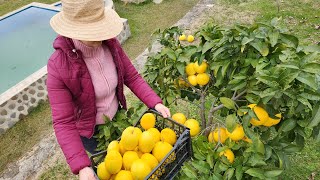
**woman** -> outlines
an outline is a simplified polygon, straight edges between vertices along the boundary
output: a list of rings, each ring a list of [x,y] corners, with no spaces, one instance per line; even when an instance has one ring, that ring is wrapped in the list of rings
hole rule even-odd
[[[62,11],[53,17],[50,22],[53,29],[59,34],[53,44],[55,51],[51,56],[47,66],[48,72],[47,85],[49,100],[52,109],[53,125],[58,142],[73,173],[78,174],[79,172],[80,179],[94,179],[94,173],[90,167],[91,163],[86,150],[93,154],[97,144],[93,136],[97,129],[95,126],[104,123],[102,116],[105,115],[112,119],[119,107],[127,108],[123,90],[124,83],[145,104],[150,108],[153,108],[160,112],[164,117],[170,116],[170,112],[168,108],[163,105],[161,100],[142,78],[132,64],[115,37],[121,32],[123,25],[120,18],[116,12],[111,9],[105,9],[103,0],[85,0],[81,1],[73,0],[62,0]]]

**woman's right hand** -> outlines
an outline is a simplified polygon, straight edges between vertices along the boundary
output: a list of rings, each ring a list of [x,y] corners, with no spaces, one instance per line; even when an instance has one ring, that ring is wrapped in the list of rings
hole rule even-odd
[[[92,168],[88,167],[86,167],[82,169],[79,171],[79,179],[82,180],[97,180],[97,179]]]

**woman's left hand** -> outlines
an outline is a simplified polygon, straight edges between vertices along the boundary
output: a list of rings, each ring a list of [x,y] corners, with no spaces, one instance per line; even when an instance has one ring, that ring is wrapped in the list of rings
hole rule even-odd
[[[167,107],[160,103],[158,103],[157,105],[156,103],[155,110],[162,114],[163,117],[166,118],[171,116],[170,111]]]

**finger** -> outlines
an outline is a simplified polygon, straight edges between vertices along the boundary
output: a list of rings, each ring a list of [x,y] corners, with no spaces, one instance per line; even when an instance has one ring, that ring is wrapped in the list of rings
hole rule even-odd
[[[171,114],[169,109],[167,108],[165,108],[166,114],[169,116],[167,117],[171,117]]]

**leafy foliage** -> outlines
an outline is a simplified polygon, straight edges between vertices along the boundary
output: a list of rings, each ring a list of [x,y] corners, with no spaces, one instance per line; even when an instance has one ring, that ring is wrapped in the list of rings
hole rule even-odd
[[[178,38],[182,31],[176,26],[157,33],[160,42],[163,46],[161,51],[149,57],[144,74],[149,83],[157,92],[167,105],[174,103],[176,99],[183,99],[191,103],[199,104],[201,115],[202,126],[207,136],[210,129],[221,126],[231,130],[239,123],[243,126],[246,136],[254,142],[250,143],[228,141],[224,144],[218,143],[213,147],[201,138],[192,142],[198,146],[194,146],[195,158],[184,166],[181,177],[199,177],[198,173],[205,178],[222,179],[241,178],[249,176],[261,179],[271,179],[281,174],[284,169],[289,167],[288,154],[300,151],[304,146],[306,138],[310,138],[310,130],[313,138],[318,141],[320,140],[320,111],[319,107],[320,93],[320,49],[319,45],[301,46],[297,37],[289,34],[277,24],[279,19],[275,18],[269,23],[257,23],[250,26],[236,25],[230,28],[222,28],[213,24],[208,24],[198,32],[198,45],[180,42]],[[208,84],[204,86],[192,86],[187,80],[185,69],[187,64],[198,61],[199,65],[204,59],[210,66],[206,73],[211,76]],[[260,126],[253,126],[249,121],[257,116],[247,105],[249,104],[257,104],[268,112],[269,118],[276,118],[276,114],[281,113],[282,118],[279,124],[270,127]],[[232,165],[223,157],[219,157],[219,152],[229,147],[235,154],[235,161]],[[180,80],[184,81],[188,84],[180,85]],[[197,147],[208,146],[198,151]],[[206,102],[210,102],[212,106],[206,106]]]
[[[97,149],[98,151],[105,150],[111,141],[118,139],[121,135],[123,130],[129,126],[132,126],[135,122],[139,120],[139,116],[141,109],[144,106],[140,106],[137,108],[132,107],[127,110],[123,109],[118,110],[115,116],[112,120],[112,121],[106,116],[104,116],[105,124],[99,125],[98,128],[98,134],[93,137],[97,138],[98,144]]]

